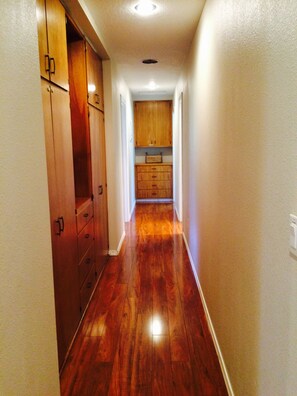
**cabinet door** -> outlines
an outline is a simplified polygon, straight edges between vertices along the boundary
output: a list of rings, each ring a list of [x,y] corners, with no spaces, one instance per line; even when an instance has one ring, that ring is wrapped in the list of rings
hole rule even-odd
[[[148,101],[144,101],[142,102],[135,102],[134,107],[135,144],[138,147],[145,147],[154,146],[155,139],[154,114],[154,102]]]
[[[61,367],[80,319],[79,281],[78,270],[78,260],[76,234],[74,190],[70,120],[69,93],[51,85],[42,79],[42,92],[44,112],[46,148],[48,171],[48,179],[50,203],[50,211],[52,235],[53,264],[57,330],[59,363]]]
[[[37,18],[38,38],[39,50],[40,72],[41,76],[49,80],[49,60],[47,40],[46,14],[45,7],[45,0],[36,0],[36,14]]]
[[[156,101],[155,104],[155,146],[160,147],[165,146],[165,147],[172,146],[172,101]]]
[[[106,170],[105,145],[104,118],[104,114],[90,106],[90,129],[91,141],[92,163],[93,188],[94,194],[94,218],[95,240],[95,247],[96,265],[98,273],[102,271],[108,252],[108,234],[107,199]]]
[[[102,61],[88,43],[86,45],[87,69],[88,93],[88,102],[95,107],[100,110],[104,111],[103,83]]]
[[[66,19],[65,10],[59,0],[37,0],[36,5],[39,46],[40,68],[41,76],[50,80],[66,90],[69,88],[68,81],[67,47],[66,32]]]

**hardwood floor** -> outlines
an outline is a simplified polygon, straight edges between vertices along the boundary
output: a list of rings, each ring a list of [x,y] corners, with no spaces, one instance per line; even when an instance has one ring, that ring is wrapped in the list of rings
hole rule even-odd
[[[206,321],[202,305],[183,241],[180,226],[173,212],[172,204],[137,204],[132,221],[126,226],[126,238],[119,256],[110,258],[90,304],[61,376],[61,394],[82,396],[103,395],[163,395],[188,395],[214,396],[228,395]]]

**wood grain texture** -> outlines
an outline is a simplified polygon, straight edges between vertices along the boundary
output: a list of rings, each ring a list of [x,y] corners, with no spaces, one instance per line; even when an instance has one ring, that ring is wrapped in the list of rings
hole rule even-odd
[[[104,271],[93,297],[61,377],[61,395],[141,395],[184,396],[193,395],[210,396],[227,395],[226,389],[218,360],[207,325],[201,301],[181,234],[181,226],[176,219],[171,204],[138,204],[131,222],[126,225],[126,237],[119,256],[110,259]]]

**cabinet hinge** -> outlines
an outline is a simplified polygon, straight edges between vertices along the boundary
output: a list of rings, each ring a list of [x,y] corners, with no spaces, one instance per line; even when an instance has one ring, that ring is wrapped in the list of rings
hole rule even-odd
[[[91,200],[94,201],[94,194],[91,195]]]

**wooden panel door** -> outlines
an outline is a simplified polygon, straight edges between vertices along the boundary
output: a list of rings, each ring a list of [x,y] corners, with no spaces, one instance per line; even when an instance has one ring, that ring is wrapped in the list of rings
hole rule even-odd
[[[49,80],[49,57],[48,53],[47,32],[46,19],[45,0],[36,0],[36,15],[37,19],[38,37],[39,50],[40,72],[41,76]]]
[[[67,92],[42,80],[42,92],[44,112],[46,147],[51,220],[55,298],[59,364],[61,366],[76,330],[80,319],[79,285],[75,214],[74,183],[73,174],[69,96]]]
[[[66,34],[66,19],[65,10],[59,0],[36,0],[36,7],[38,31],[39,45],[40,69],[41,76],[50,80],[61,87],[67,90],[69,89],[68,78],[67,49]]]
[[[88,92],[88,102],[95,107],[100,110],[104,111],[103,81],[102,61],[88,43],[86,43],[86,48],[87,70]]]
[[[134,116],[135,138],[135,143],[136,147],[145,147],[154,146],[155,137],[154,126],[154,102],[148,101],[141,102],[134,102]]]
[[[156,101],[154,110],[155,128],[155,146],[161,147],[165,147],[172,146],[172,101]]]
[[[102,271],[108,252],[108,232],[107,201],[106,167],[105,148],[104,114],[98,110],[90,106],[89,110],[90,114],[90,131],[91,141],[92,163],[93,188],[94,194],[94,218],[95,240],[95,246],[96,266],[98,274]]]

